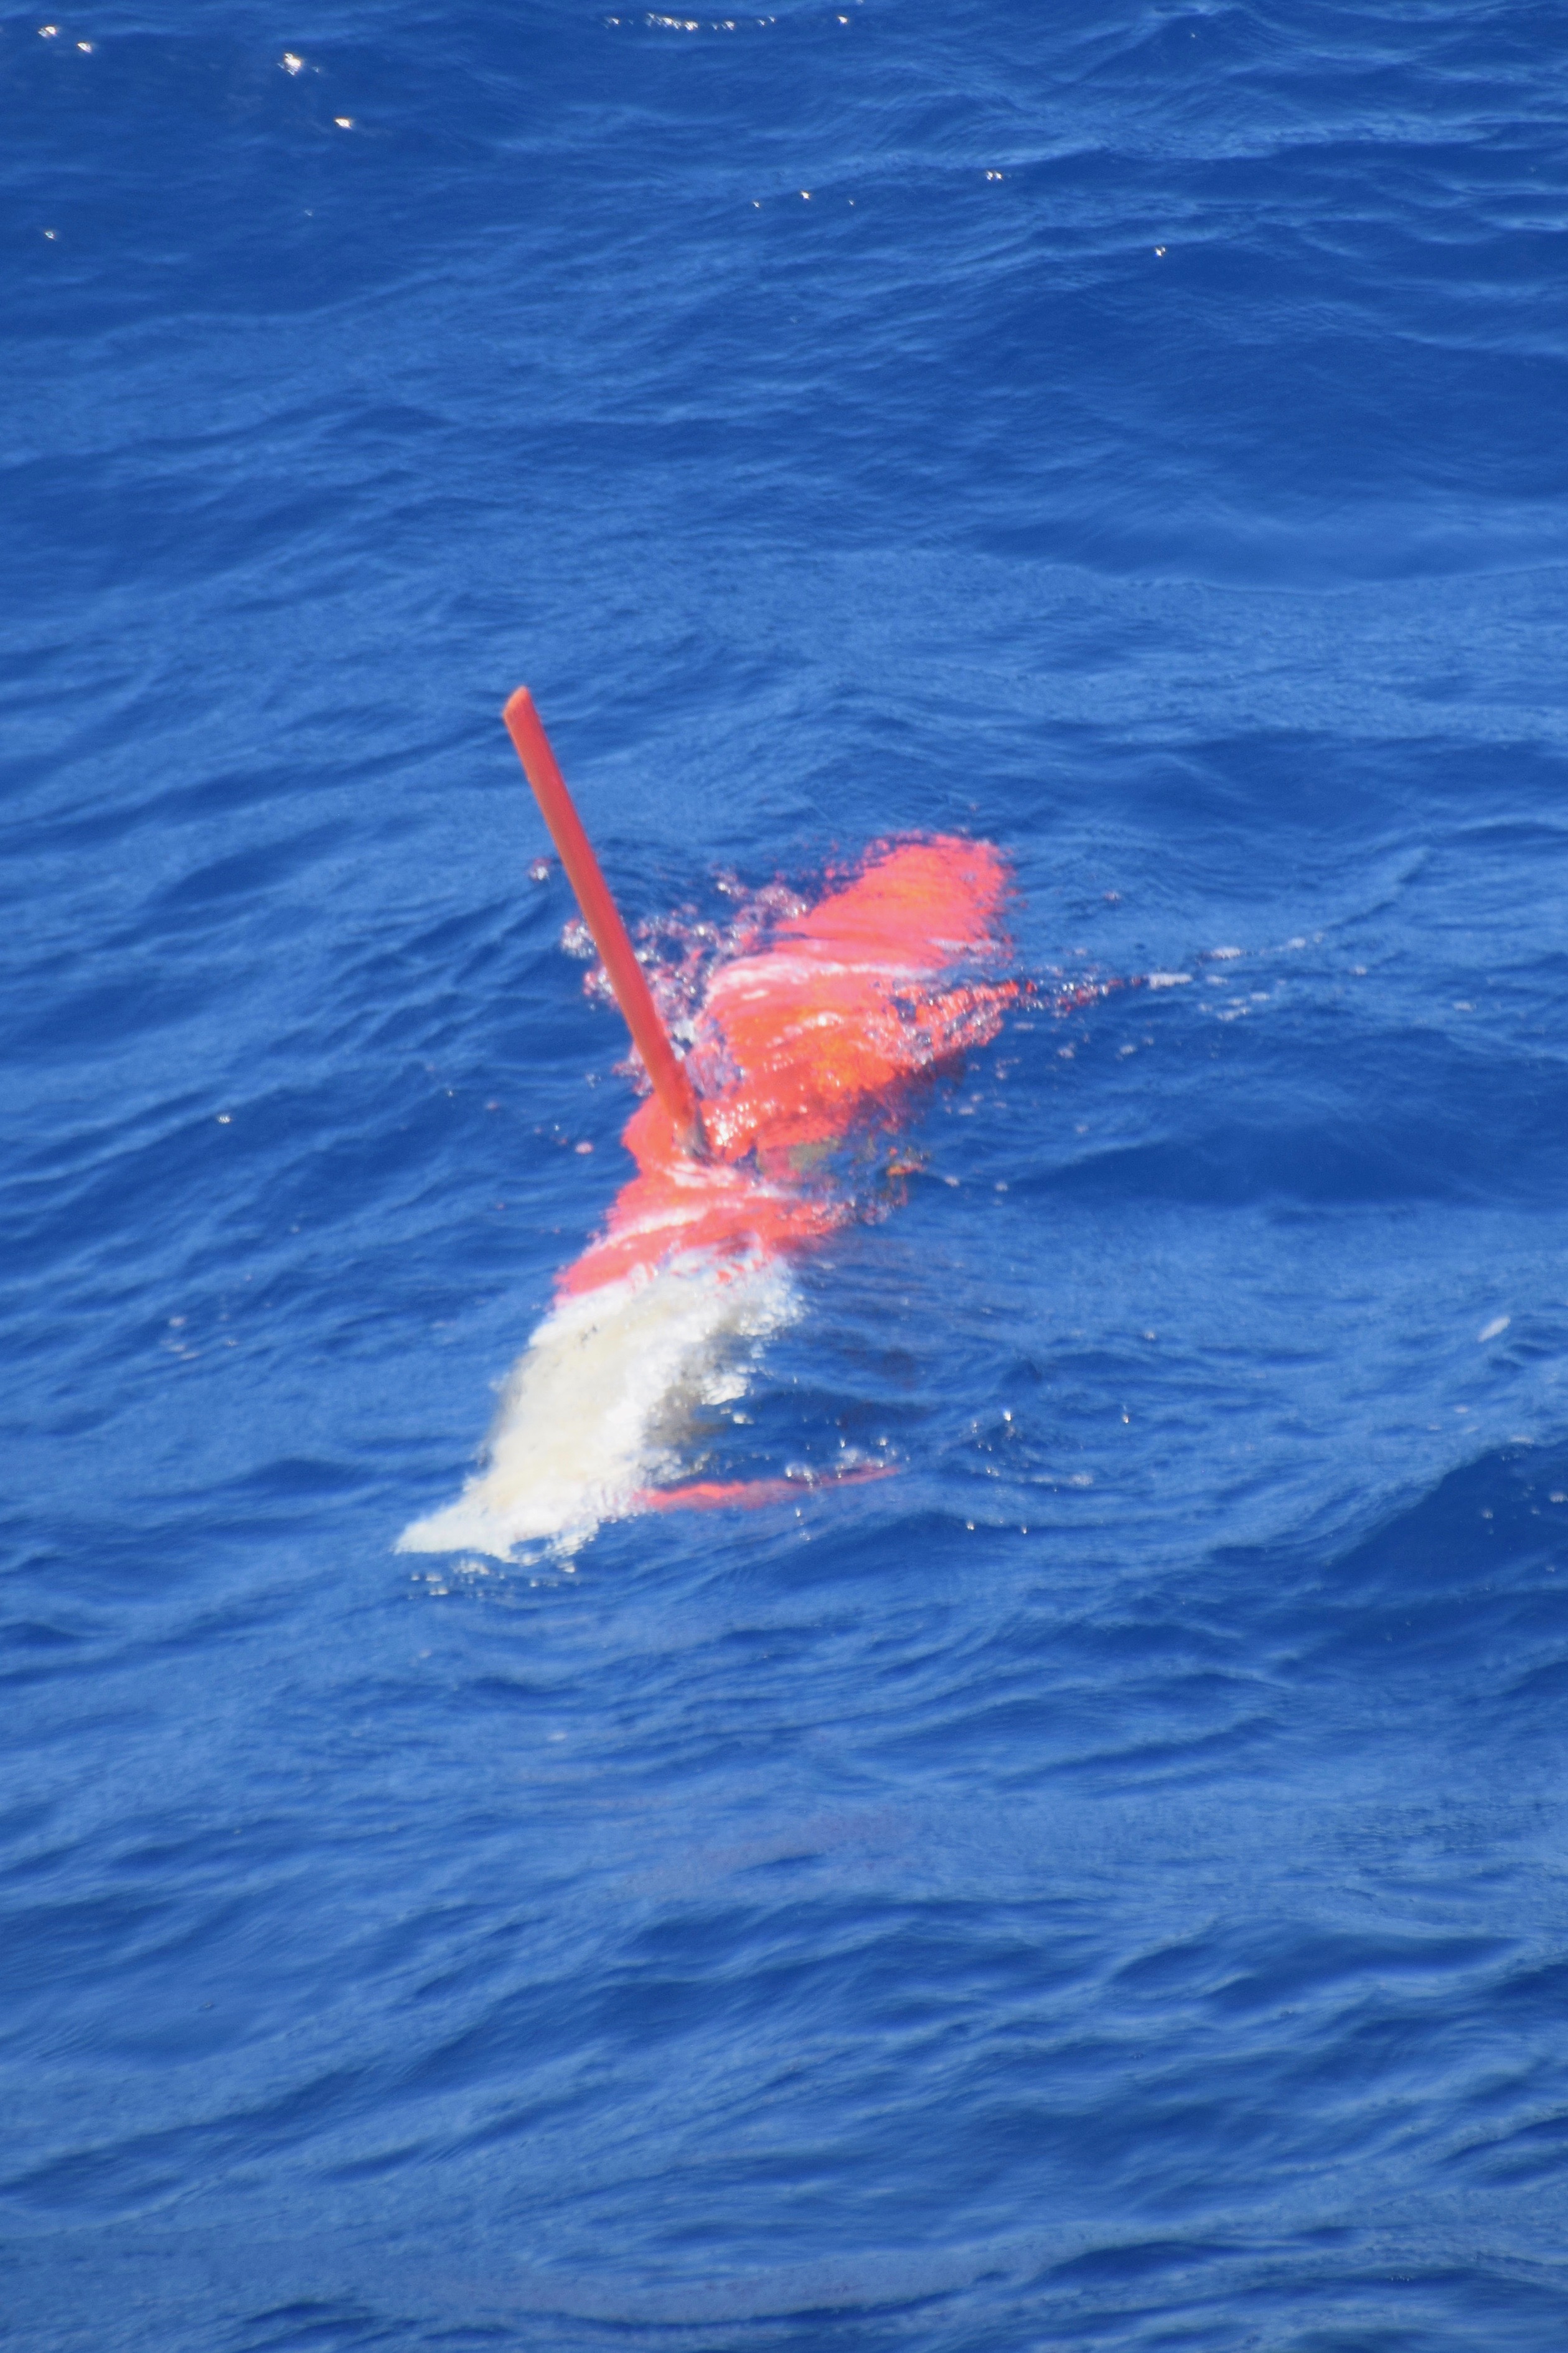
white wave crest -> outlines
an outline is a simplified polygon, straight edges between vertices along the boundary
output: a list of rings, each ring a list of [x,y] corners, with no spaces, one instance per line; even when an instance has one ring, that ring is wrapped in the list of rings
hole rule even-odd
[[[785,1268],[776,1261],[737,1262],[690,1254],[649,1274],[637,1274],[562,1302],[540,1325],[505,1382],[482,1466],[454,1504],[405,1529],[395,1549],[404,1552],[475,1551],[506,1560],[526,1540],[580,1541],[603,1520],[627,1513],[637,1493],[671,1466],[673,1451],[696,1409],[743,1395],[751,1344],[777,1329],[796,1313],[795,1291]]]

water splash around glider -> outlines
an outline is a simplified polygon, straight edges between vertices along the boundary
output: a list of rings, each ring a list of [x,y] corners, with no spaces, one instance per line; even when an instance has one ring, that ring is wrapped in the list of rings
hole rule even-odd
[[[454,1504],[405,1530],[400,1550],[473,1549],[505,1558],[522,1541],[580,1537],[603,1519],[637,1512],[777,1501],[802,1489],[776,1479],[737,1483],[680,1479],[679,1437],[700,1407],[740,1395],[756,1347],[798,1312],[791,1264],[863,1212],[868,1170],[887,1171],[888,1146],[921,1082],[995,1036],[1017,984],[999,977],[1009,868],[993,845],[944,836],[879,842],[812,904],[780,914],[751,948],[713,964],[692,1022],[693,1042],[683,1065],[671,1044],[534,713],[520,691],[507,718],[654,1088],[623,1131],[636,1170],[613,1203],[603,1230],[557,1281],[557,1301],[508,1377],[482,1468]],[[843,1481],[886,1474],[881,1466],[849,1466]]]

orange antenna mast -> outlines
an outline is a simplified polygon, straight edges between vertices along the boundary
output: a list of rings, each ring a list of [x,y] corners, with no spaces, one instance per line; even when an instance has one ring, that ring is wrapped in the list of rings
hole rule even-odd
[[[584,828],[528,689],[521,686],[507,702],[502,715],[652,1085],[686,1151],[705,1157],[706,1143],[696,1097],[658,1010],[621,917]]]

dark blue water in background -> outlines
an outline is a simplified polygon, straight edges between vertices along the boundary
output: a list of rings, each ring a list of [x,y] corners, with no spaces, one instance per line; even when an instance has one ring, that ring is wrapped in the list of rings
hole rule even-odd
[[[1568,2342],[1568,1118],[1563,544],[1568,20],[1552,8],[1427,0],[1360,9],[853,0],[731,18],[616,15],[564,1],[275,12],[159,0],[0,28],[5,353],[4,1841],[0,2299],[27,2352],[293,2353],[295,2348],[1180,2348],[1401,2353]],[[568,909],[496,712],[530,681],[633,915],[710,902],[719,873],[800,879],[897,828],[973,828],[1016,859],[1019,969],[1190,973],[1191,985],[1012,1026],[929,1111],[907,1205],[805,1271],[805,1315],[773,1343],[731,1474],[887,1439],[901,1479],[789,1511],[606,1527],[574,1563],[489,1574],[394,1556],[397,1530],[456,1492],[504,1372],[623,1176],[621,1040],[556,944]]]

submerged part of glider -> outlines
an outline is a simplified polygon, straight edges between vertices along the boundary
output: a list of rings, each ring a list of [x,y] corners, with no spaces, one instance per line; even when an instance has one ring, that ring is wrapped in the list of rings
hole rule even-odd
[[[708,1510],[759,1507],[785,1503],[799,1504],[805,1496],[894,1476],[901,1467],[895,1463],[854,1462],[820,1475],[784,1476],[740,1482],[699,1481],[639,1492],[633,1499],[635,1508],[640,1511]]]
[[[781,906],[765,938],[710,967],[684,1066],[677,1058],[527,698],[519,691],[506,715],[556,839],[656,1091],[632,1115],[622,1138],[637,1166],[594,1243],[558,1279],[558,1303],[509,1377],[481,1471],[453,1506],[411,1526],[399,1542],[405,1550],[474,1549],[504,1556],[521,1541],[584,1535],[602,1519],[644,1510],[780,1500],[784,1482],[679,1482],[677,1448],[700,1406],[743,1393],[747,1348],[794,1313],[788,1263],[862,1212],[869,1145],[896,1127],[916,1082],[996,1034],[1016,985],[983,976],[999,961],[1009,869],[994,847],[949,836],[883,843],[811,906]]]
[[[676,1448],[700,1411],[742,1395],[749,1359],[758,1342],[793,1318],[796,1298],[786,1267],[776,1261],[716,1263],[695,1256],[564,1298],[540,1325],[505,1383],[481,1470],[453,1504],[405,1529],[397,1549],[416,1552],[470,1550],[505,1559],[520,1543],[586,1536],[600,1521],[636,1510],[638,1492],[677,1466]]]

